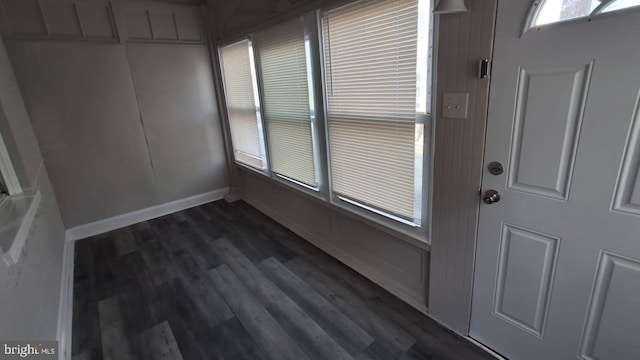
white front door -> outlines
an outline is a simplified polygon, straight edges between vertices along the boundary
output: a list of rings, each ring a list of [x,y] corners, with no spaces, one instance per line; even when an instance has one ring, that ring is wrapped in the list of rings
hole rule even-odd
[[[494,188],[500,195],[500,202],[481,205],[475,271],[470,336],[511,359],[640,359],[640,10],[547,26],[521,33],[532,0],[506,0],[499,3],[492,74],[482,193]],[[492,161],[504,164],[504,173],[495,176],[486,169]]]

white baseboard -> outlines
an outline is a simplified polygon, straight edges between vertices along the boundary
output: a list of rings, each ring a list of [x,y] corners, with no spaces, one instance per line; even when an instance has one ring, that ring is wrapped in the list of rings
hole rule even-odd
[[[422,313],[427,314],[428,310],[424,300],[417,299],[405,290],[400,287],[395,283],[351,255],[335,247],[328,244],[320,238],[280,214],[269,206],[258,200],[245,196],[243,200],[266,215],[287,228],[296,234],[332,256],[341,262],[367,278],[390,292]]]
[[[73,307],[74,253],[74,243],[67,238],[65,239],[62,268],[58,321],[57,336],[59,347],[58,351],[60,360],[71,360],[71,343]]]
[[[67,238],[72,241],[82,239],[107,232],[166,215],[200,205],[222,199],[229,189],[223,188],[217,190],[166,203],[101,220],[67,229]]]

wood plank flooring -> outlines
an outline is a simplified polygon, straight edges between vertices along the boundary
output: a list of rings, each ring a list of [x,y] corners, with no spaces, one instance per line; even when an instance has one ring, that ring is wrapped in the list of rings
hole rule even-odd
[[[455,335],[243,202],[230,204],[219,201],[76,242],[75,255],[73,327],[73,359],[265,359],[404,359],[491,359],[491,357]]]

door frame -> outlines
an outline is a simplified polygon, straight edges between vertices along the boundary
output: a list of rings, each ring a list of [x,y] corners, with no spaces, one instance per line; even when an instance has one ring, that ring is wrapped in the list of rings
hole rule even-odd
[[[431,317],[462,336],[468,337],[470,324],[474,266],[480,204],[480,193],[483,170],[485,135],[488,112],[490,77],[479,79],[479,61],[492,58],[498,0],[467,1],[468,13],[439,15],[437,37],[435,42],[437,70],[434,79],[437,100],[435,106],[432,199],[432,217],[429,292],[428,312]],[[444,93],[469,93],[468,119],[451,119],[443,118],[440,104]]]

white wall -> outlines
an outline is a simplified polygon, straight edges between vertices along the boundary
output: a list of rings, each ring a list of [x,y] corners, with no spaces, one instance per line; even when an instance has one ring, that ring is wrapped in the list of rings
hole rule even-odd
[[[65,233],[57,203],[43,163],[38,144],[33,132],[4,44],[0,40],[0,129],[3,139],[8,143],[8,147],[23,189],[39,189],[43,198],[34,224],[24,247],[20,261],[12,267],[7,267],[4,262],[0,262],[0,340],[55,340],[56,336]]]
[[[62,43],[8,40],[7,45],[39,142],[57,194],[67,228],[138,209],[154,202],[153,175],[138,107],[128,65],[125,47],[120,45],[66,42]]]
[[[215,99],[209,54],[206,46],[174,46],[142,44],[138,45],[127,45],[127,51],[139,106],[145,126],[145,131],[150,151],[156,185],[160,202],[165,202],[198,194],[227,186],[226,165],[218,114]]]
[[[228,176],[208,49],[204,41],[198,7],[144,3],[129,5],[118,4],[114,11],[98,2],[82,2],[82,6],[68,1],[60,1],[58,11],[47,13],[48,32],[43,30],[37,16],[27,12],[9,11],[4,21],[9,24],[23,18],[33,18],[31,22],[22,22],[22,33],[15,33],[14,26],[4,30],[8,50],[29,111],[58,200],[66,227],[70,228],[228,187]],[[82,33],[71,33],[62,37],[53,31],[72,21],[58,15],[76,6],[84,25],[95,19],[100,19],[106,26],[90,34],[85,25]],[[154,20],[167,18],[166,13],[176,24]],[[136,32],[156,36],[143,39]],[[3,0],[5,7],[16,0]],[[169,40],[158,38],[159,34],[166,36]]]
[[[423,247],[416,246],[362,222],[317,200],[313,200],[307,195],[248,170],[243,170],[244,185],[243,199],[250,204],[323,250],[415,307],[423,311],[427,311],[429,254]]]

